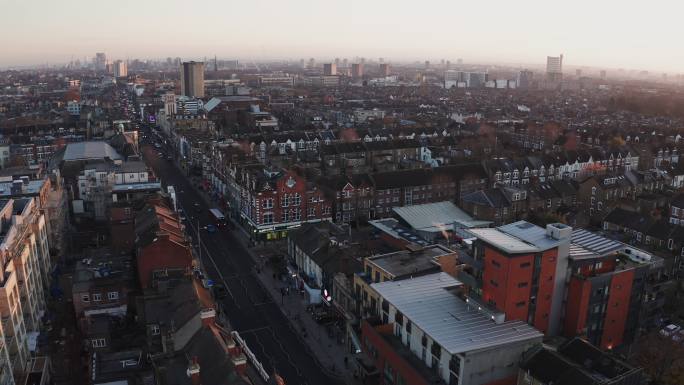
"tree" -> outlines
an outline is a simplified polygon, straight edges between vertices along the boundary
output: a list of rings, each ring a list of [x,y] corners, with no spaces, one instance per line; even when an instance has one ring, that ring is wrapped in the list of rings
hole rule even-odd
[[[670,385],[680,385],[684,383],[684,346],[679,342],[673,341],[671,337],[662,336],[657,330],[640,338],[636,344],[636,352],[635,363],[643,368],[645,373],[649,375],[655,384]]]

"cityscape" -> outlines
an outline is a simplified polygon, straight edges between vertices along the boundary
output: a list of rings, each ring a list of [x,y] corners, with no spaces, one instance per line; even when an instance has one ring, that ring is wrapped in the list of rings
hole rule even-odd
[[[173,7],[139,17],[161,3],[153,1],[109,11],[83,3],[75,10],[48,5],[34,16],[26,3],[9,4],[0,65],[0,336],[0,385],[684,385],[684,58],[661,47],[683,33],[667,25],[652,25],[642,38],[660,37],[635,60],[622,39],[644,44],[625,23],[640,14],[627,6],[605,21],[615,42],[598,48],[584,39],[604,27],[589,15],[585,27],[570,20],[577,10],[557,15],[559,28],[574,25],[577,31],[540,31],[512,20],[531,22],[547,10],[510,11],[510,18],[491,16],[499,25],[445,45],[446,16],[435,16],[433,27],[420,20],[430,3],[333,11],[334,4],[287,5],[288,27],[260,5],[206,5],[205,25]],[[44,37],[38,36],[72,10],[75,23]],[[169,39],[179,33],[177,44],[151,43],[165,22]],[[517,50],[484,48],[490,40],[516,41]],[[456,31],[474,23],[463,13],[451,20]],[[77,42],[87,28],[94,41]],[[123,22],[117,35],[104,29]],[[415,23],[411,39],[404,30]]]

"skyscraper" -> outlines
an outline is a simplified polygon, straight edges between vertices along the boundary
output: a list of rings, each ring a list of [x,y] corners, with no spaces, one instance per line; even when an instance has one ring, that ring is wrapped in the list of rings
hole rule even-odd
[[[181,73],[180,79],[181,85],[181,95],[191,97],[197,97],[199,98],[204,97],[204,62],[197,62],[191,61],[189,62],[183,62],[181,68],[180,67]]]
[[[325,63],[323,66],[323,71],[325,76],[332,76],[337,75],[337,65],[334,63]]]
[[[546,66],[547,79],[551,81],[558,81],[562,80],[562,72],[563,74],[562,68],[563,56],[562,54],[557,57],[548,56],[547,59],[547,68]]]

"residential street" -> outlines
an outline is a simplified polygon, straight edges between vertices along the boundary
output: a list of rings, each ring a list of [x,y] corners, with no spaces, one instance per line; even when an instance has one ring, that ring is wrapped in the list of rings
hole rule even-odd
[[[213,234],[200,229],[210,223],[207,203],[192,186],[190,182],[172,162],[159,157],[156,150],[147,145],[141,148],[146,161],[162,181],[164,186],[173,185],[177,194],[180,206],[184,209],[193,243],[197,246],[197,229],[199,223],[201,243],[201,261],[204,269],[214,282],[222,282],[228,290],[228,295],[221,302],[222,308],[233,329],[240,333],[269,373],[275,368],[288,384],[336,384],[342,381],[325,372],[317,363],[316,357],[303,344],[296,333],[290,328],[289,323],[273,299],[256,277],[255,262],[246,249],[244,237],[236,230],[221,229]]]

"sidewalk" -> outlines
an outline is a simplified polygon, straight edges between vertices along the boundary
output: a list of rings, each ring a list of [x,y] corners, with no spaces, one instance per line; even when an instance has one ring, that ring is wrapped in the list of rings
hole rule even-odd
[[[356,361],[351,353],[347,352],[344,340],[346,338],[343,334],[340,339],[336,338],[337,330],[333,332],[331,337],[326,326],[317,323],[307,309],[306,300],[294,291],[290,291],[289,295],[281,296],[281,289],[287,286],[286,283],[274,277],[274,272],[271,266],[265,262],[261,256],[257,254],[259,247],[249,246],[249,234],[238,224],[234,222],[234,230],[239,234],[238,238],[248,252],[251,257],[261,268],[260,274],[255,274],[289,322],[289,326],[303,342],[317,362],[320,368],[331,376],[343,380],[346,385],[362,385],[361,381],[354,377]],[[210,206],[213,202],[203,190],[197,190],[202,197]],[[334,325],[329,326],[335,330]]]

